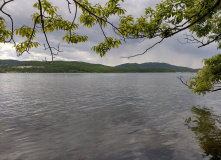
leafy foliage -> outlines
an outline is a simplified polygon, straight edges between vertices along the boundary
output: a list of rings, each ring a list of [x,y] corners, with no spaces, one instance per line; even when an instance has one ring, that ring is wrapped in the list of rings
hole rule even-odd
[[[196,33],[197,37],[207,37],[208,39],[212,39],[211,35],[215,35],[220,34],[218,27],[219,28],[220,22],[216,20],[220,14],[220,5],[221,5],[219,0],[215,1],[209,0],[195,0],[191,1],[187,0],[165,0],[157,5],[156,6],[155,10],[151,8],[146,8],[145,14],[139,18],[137,18],[135,22],[134,18],[131,15],[122,17],[121,19],[120,28],[121,32],[128,37],[133,36],[131,37],[144,38],[142,37],[151,38],[159,37],[162,38],[167,38],[179,32],[188,28],[192,33]]]
[[[5,24],[5,19],[2,17],[0,17],[0,38],[1,36],[0,41],[1,43],[5,43],[6,41],[9,37],[11,33],[10,29],[7,28]]]
[[[121,44],[121,41],[118,39],[111,37],[107,37],[104,42],[99,44],[98,46],[95,46],[91,49],[98,53],[100,53],[100,56],[103,57],[106,53],[106,52],[112,48],[119,47],[119,44]]]
[[[119,16],[124,14],[125,10],[120,7],[119,2],[125,0],[108,0],[104,7],[99,4],[93,5],[86,0],[73,0],[73,4],[76,8],[73,20],[65,20],[62,16],[57,13],[59,8],[46,0],[39,0],[32,6],[39,11],[31,15],[34,27],[30,27],[25,24],[19,28],[14,28],[14,23],[13,19],[9,13],[4,12],[4,7],[15,0],[10,0],[6,1],[4,0],[0,0],[2,3],[0,7],[0,11],[7,17],[10,19],[12,28],[8,27],[7,23],[3,17],[4,16],[0,16],[0,43],[6,43],[13,42],[16,51],[18,56],[22,55],[25,52],[29,52],[31,48],[35,47],[36,48],[40,45],[39,42],[33,42],[36,38],[36,34],[44,34],[46,43],[45,49],[50,51],[53,60],[54,56],[61,52],[59,49],[59,45],[56,47],[50,45],[50,40],[48,39],[47,32],[52,32],[61,30],[67,33],[61,38],[68,43],[72,43],[76,44],[78,43],[87,41],[88,37],[85,35],[79,35],[76,30],[79,28],[79,24],[76,19],[79,8],[82,12],[79,18],[79,22],[84,26],[90,28],[96,25],[99,25],[102,31],[105,38],[105,42],[99,44],[92,49],[102,56],[104,56],[109,49],[117,47],[121,43],[121,39],[117,39],[112,37],[107,38],[103,29],[105,26],[110,25],[116,29],[118,28],[108,21],[108,18],[113,15],[117,15]],[[15,38],[15,35],[18,35],[26,39],[25,41],[18,43]],[[66,0],[70,14],[71,14],[70,5],[72,3]]]
[[[191,87],[194,93],[202,94],[206,94],[206,92],[213,91],[221,90],[219,84],[221,84],[221,54],[220,54],[213,56],[214,57],[208,59],[204,59],[204,65],[203,69],[197,72],[197,76],[192,78],[191,77],[190,84],[190,89]]]

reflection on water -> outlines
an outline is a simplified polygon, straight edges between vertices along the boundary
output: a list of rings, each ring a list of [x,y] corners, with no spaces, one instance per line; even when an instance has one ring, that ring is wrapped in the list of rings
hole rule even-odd
[[[191,112],[195,115],[192,117],[190,117],[186,119],[186,124],[190,130],[191,129],[194,132],[196,137],[199,141],[199,146],[203,149],[205,154],[204,156],[209,156],[211,160],[220,160],[221,158],[221,116],[218,116],[214,114],[212,110],[204,107],[198,106],[193,106],[191,110]]]
[[[190,109],[193,105],[204,104],[209,106],[219,106],[221,102],[220,98],[220,94],[210,94],[203,97],[193,94],[184,86],[180,82],[177,78],[177,73],[150,73],[146,74],[0,74],[0,160],[202,160],[203,151],[199,146],[197,141],[194,137],[194,133],[183,124],[186,117],[191,116]],[[221,111],[220,108],[216,107],[216,111]]]

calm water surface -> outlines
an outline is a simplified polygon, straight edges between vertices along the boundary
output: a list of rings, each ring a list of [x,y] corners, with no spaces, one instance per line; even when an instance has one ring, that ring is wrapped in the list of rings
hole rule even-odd
[[[137,74],[132,74],[0,74],[0,159],[3,160],[180,160],[193,160],[210,159],[202,156],[204,151],[200,148],[199,143],[194,134],[188,127],[184,125],[186,118],[192,115],[190,111],[192,107],[198,105],[205,106],[214,110],[217,115],[221,115],[220,99],[221,93],[217,92],[202,96],[195,95],[188,90],[176,77],[182,74],[174,73],[155,73]],[[192,74],[182,73],[183,76],[189,78]]]

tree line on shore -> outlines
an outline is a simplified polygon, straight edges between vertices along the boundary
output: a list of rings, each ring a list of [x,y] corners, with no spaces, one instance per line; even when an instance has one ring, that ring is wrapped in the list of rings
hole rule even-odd
[[[51,64],[47,63],[48,62],[34,61],[19,61],[1,60],[0,63],[0,72],[2,73],[6,72],[33,73],[126,73],[133,72],[131,73],[142,72],[195,72],[199,70],[195,69],[190,69],[192,68],[174,66],[166,63],[158,63],[128,64],[123,64],[115,67],[107,66],[99,64],[94,64],[82,62],[74,61],[55,61]]]

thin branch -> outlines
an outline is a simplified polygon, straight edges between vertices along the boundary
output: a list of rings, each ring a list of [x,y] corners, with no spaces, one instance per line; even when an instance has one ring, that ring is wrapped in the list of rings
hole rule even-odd
[[[203,1],[203,6],[202,4],[201,9],[198,10],[200,11],[196,13],[198,14],[196,14],[192,16],[191,16],[189,20],[185,22],[181,25],[176,26],[170,30],[174,30],[178,29],[179,31],[179,27],[183,27],[184,26],[192,20],[192,18],[199,16],[201,14],[202,10],[208,3],[207,1],[206,5]],[[193,13],[191,12],[184,12],[187,13]]]
[[[192,89],[194,89],[189,86],[187,81],[181,76],[179,77],[177,77],[182,83],[188,87],[188,88]],[[185,82],[184,83],[184,81],[185,81]]]
[[[6,2],[4,0],[4,2],[0,8],[1,11],[3,8],[6,4],[11,2],[15,0],[10,0]]]
[[[220,4],[221,0],[217,0],[215,4],[209,9],[207,13],[204,14],[193,22],[185,27],[180,29],[177,31],[171,34],[170,36],[174,35],[184,30],[189,28],[190,27],[194,25],[201,20],[211,13],[216,7]]]
[[[144,38],[138,43],[142,43],[146,40],[147,40],[146,36],[145,38]]]
[[[31,37],[30,35],[29,40],[25,51],[29,52],[29,46],[31,42],[32,37],[34,36],[34,32],[36,27],[38,18],[42,17],[40,16],[41,15],[37,16],[36,20],[35,18],[34,26],[32,30]],[[21,52],[21,54],[22,54],[22,53]]]
[[[53,47],[50,47],[58,52],[55,54],[54,52],[53,55],[58,55],[59,52],[64,52],[59,49],[60,48],[60,44],[59,43],[57,48]],[[48,46],[48,49],[44,43],[44,45],[45,49],[43,50],[48,50],[49,48]]]
[[[211,13],[216,7],[220,4],[221,0],[217,0],[216,2],[208,11],[193,22],[190,24],[184,27],[183,26],[190,22],[193,17],[199,16],[202,11],[202,9],[205,5],[202,6],[200,12],[199,10],[198,14],[191,17],[190,16],[190,20],[189,20],[182,25],[180,25],[184,28],[177,28],[177,26],[176,26],[170,30],[179,30],[172,33],[166,37],[161,36],[163,35],[163,34],[166,30],[158,32],[161,34],[155,35],[155,37],[160,37],[162,38],[161,41],[158,42],[153,45],[145,50],[143,53],[134,55],[133,56],[123,57],[120,58],[124,58],[129,58],[127,59],[134,57],[139,56],[144,54],[149,50],[155,46],[160,43],[166,38],[168,38],[184,30],[185,30],[194,25],[201,20]],[[211,43],[216,40],[216,39],[210,42],[208,42],[208,44],[204,44],[203,46],[210,44]],[[202,44],[202,42],[201,42],[195,38],[193,36],[192,38],[194,39]],[[190,42],[190,39],[186,39],[189,40]]]
[[[221,35],[221,33],[214,38],[214,39],[198,47],[199,48],[203,47],[210,44],[218,39]]]
[[[210,92],[215,92],[221,90],[221,88],[217,88],[219,89],[210,90]]]
[[[199,43],[202,45],[197,47],[200,48],[208,45],[212,43],[213,42],[214,42],[220,38],[221,37],[221,33],[217,35],[216,34],[215,38],[210,41],[206,42],[208,43],[203,43],[203,40],[201,41],[196,38],[191,34],[192,35],[185,34],[183,34],[187,37],[183,39],[186,39],[186,42],[184,43],[179,41],[179,39],[177,39],[179,43],[183,44],[192,43]]]
[[[81,7],[90,14],[96,18],[101,20],[102,21],[106,22],[107,23],[113,27],[115,29],[123,36],[123,35],[119,29],[110,22],[101,17],[98,16],[92,12],[88,9],[86,8],[80,3],[76,0],[73,0],[75,3]]]
[[[16,44],[13,37],[14,33],[14,23],[12,18],[11,15],[3,11],[3,7],[7,4],[14,1],[15,0],[10,0],[6,2],[4,0],[4,2],[0,8],[0,11],[7,16],[8,16],[11,22],[11,29],[12,33],[10,35],[10,40],[6,41],[7,42],[11,42],[12,40],[15,46]]]
[[[70,4],[72,4],[68,1],[70,0],[66,0],[68,4],[69,13],[71,13]]]
[[[41,2],[41,0],[38,0],[40,8],[41,23],[43,33],[45,37],[46,42],[48,46],[47,50],[48,49],[49,49],[51,54],[52,59],[50,63],[52,63],[54,58],[56,58],[53,56],[58,54],[59,53],[55,54],[53,53],[52,49],[55,49],[54,47],[51,47],[50,43],[49,43],[47,35],[45,29],[44,19],[42,7]],[[59,50],[56,49],[58,52]]]
[[[177,77],[180,81],[190,89],[201,92],[205,92],[203,91],[208,92],[213,92],[221,90],[221,88],[208,90],[200,90],[190,87],[190,86],[186,80],[181,76],[179,77]]]
[[[102,32],[105,38],[108,43],[108,50],[110,50],[109,43],[109,41],[103,29],[100,21],[99,20],[99,25]]]
[[[42,30],[45,37],[46,42],[48,46],[52,56],[52,62],[53,60],[54,56],[53,58],[53,53],[49,42],[47,36],[45,29],[44,20],[44,18],[42,8],[41,0],[38,0],[40,8],[40,12],[41,20]]]
[[[70,27],[70,37],[71,37],[72,33],[71,30],[74,24],[75,19],[76,21],[77,13],[78,10],[77,9],[77,4],[75,2],[75,14],[74,18]],[[68,42],[70,45],[71,38],[69,40]]]
[[[134,55],[133,56],[123,57],[120,58],[124,58],[129,58],[127,59],[138,56],[143,55],[149,50],[154,47],[158,44],[162,42],[164,39],[163,37],[162,39],[150,47],[146,49],[143,53]]]
[[[187,41],[185,43],[180,41],[178,40],[180,39],[177,39],[179,43],[184,44],[189,44],[187,43],[191,44],[196,43],[204,44],[202,39],[202,41],[201,41],[196,38],[191,34],[186,34],[188,33],[184,34],[182,34],[186,36],[186,38],[183,38]]]

